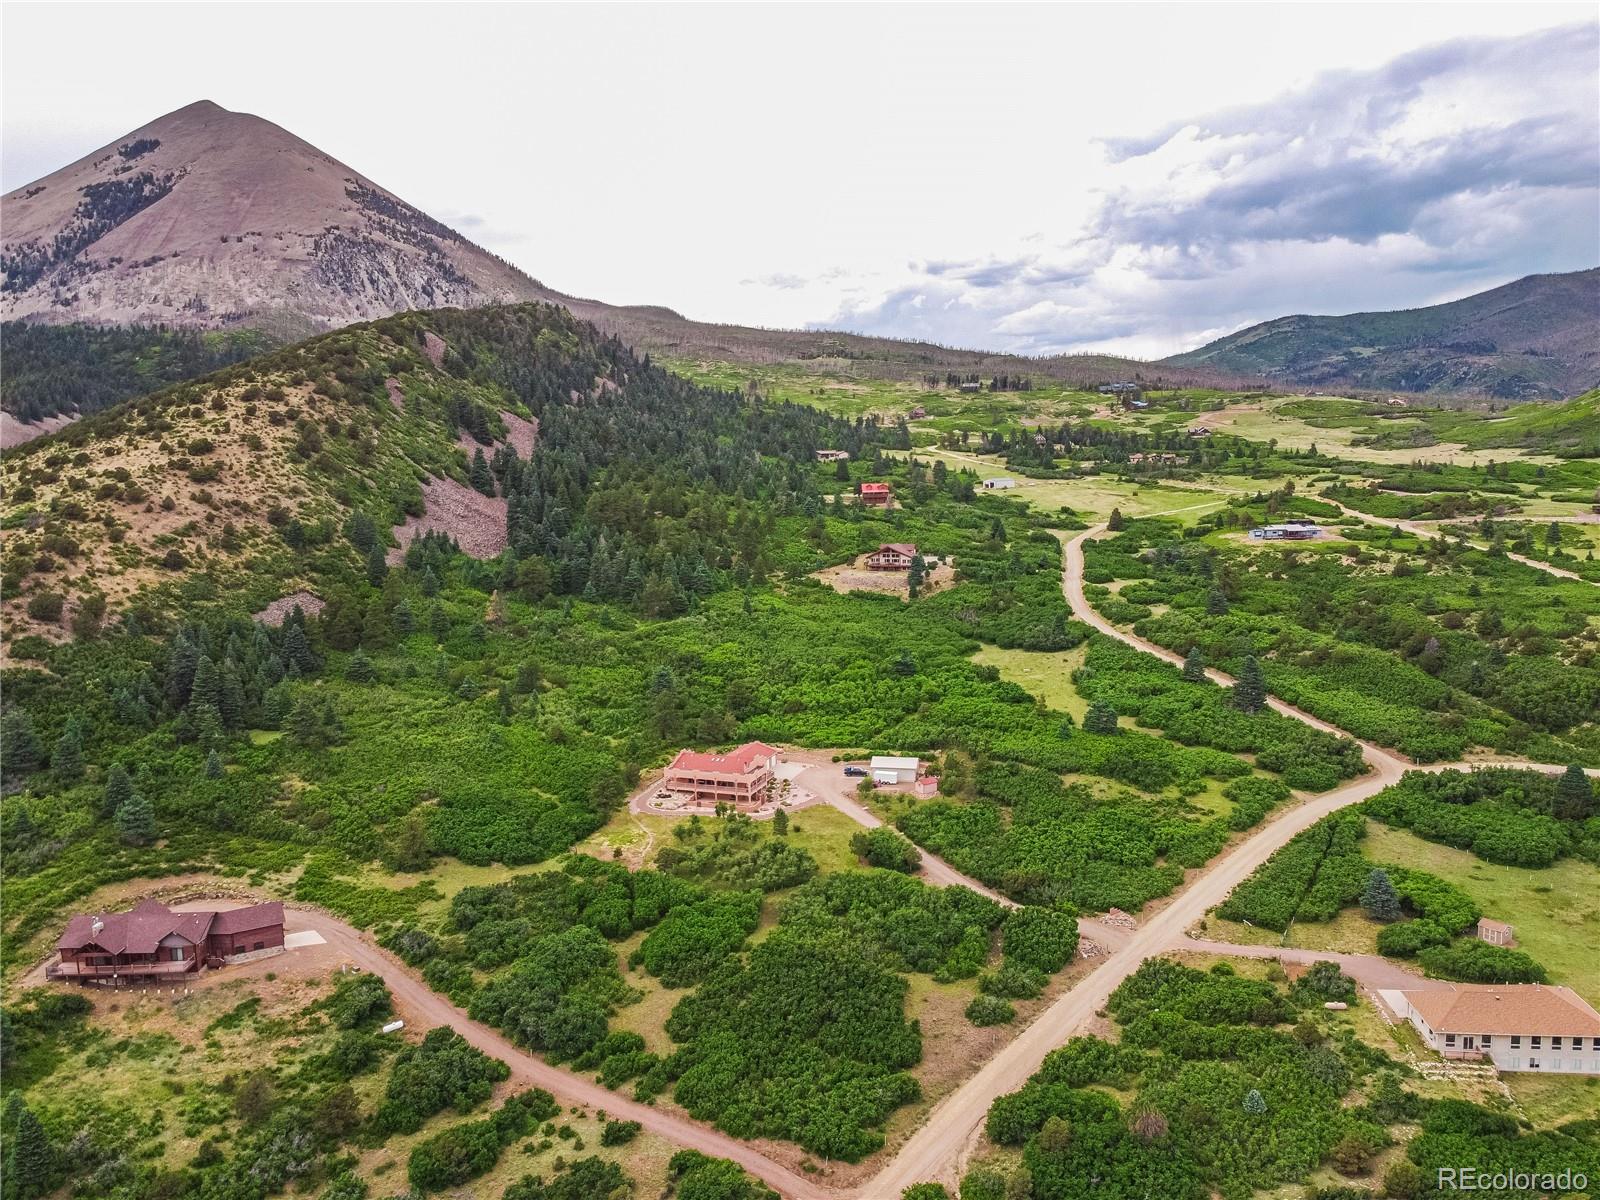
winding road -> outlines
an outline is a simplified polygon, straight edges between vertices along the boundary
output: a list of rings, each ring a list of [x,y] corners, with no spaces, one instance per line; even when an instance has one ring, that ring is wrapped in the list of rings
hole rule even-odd
[[[1088,977],[1062,996],[930,1113],[929,1118],[860,1194],[866,1200],[890,1200],[911,1184],[927,1180],[955,1184],[963,1151],[971,1144],[995,1098],[1020,1088],[1048,1054],[1088,1023],[1112,992],[1149,957],[1174,948],[1293,959],[1303,952],[1190,941],[1185,931],[1294,836],[1331,813],[1371,797],[1417,767],[1386,748],[1356,738],[1370,769],[1367,775],[1282,812],[1212,862],[1206,871],[1106,958]],[[1111,624],[1088,604],[1083,592],[1083,543],[1106,532],[1103,524],[1069,539],[1064,535],[1063,591],[1073,615],[1103,634],[1177,665],[1181,656]],[[1272,709],[1335,735],[1350,736],[1299,708],[1269,696]],[[1351,956],[1351,965],[1374,977],[1380,964],[1353,961],[1364,956]],[[1232,676],[1208,669],[1207,676],[1220,685],[1232,685]],[[1461,769],[1474,763],[1431,764],[1426,770]],[[1552,772],[1563,767],[1520,764]]]
[[[1130,933],[1085,920],[1080,928],[1111,951],[1088,976],[1059,998],[932,1110],[927,1119],[872,1181],[854,1192],[832,1188],[792,1170],[747,1143],[683,1116],[635,1101],[526,1052],[496,1030],[473,1019],[427,985],[396,958],[349,925],[319,910],[293,910],[289,915],[291,928],[314,930],[357,965],[384,978],[402,1010],[429,1026],[450,1025],[475,1047],[508,1063],[514,1083],[545,1088],[564,1103],[586,1105],[632,1121],[677,1145],[731,1160],[791,1200],[896,1200],[906,1186],[931,1179],[954,1185],[963,1159],[997,1097],[1020,1088],[1048,1054],[1087,1024],[1114,990],[1148,958],[1175,949],[1291,960],[1334,959],[1369,986],[1430,986],[1382,959],[1189,939],[1187,930],[1294,836],[1329,814],[1368,798],[1416,768],[1391,750],[1357,739],[1370,770],[1363,777],[1283,811],[1222,854],[1143,926]],[[1084,542],[1105,532],[1103,524],[1069,539],[1060,533],[1064,546],[1063,591],[1074,616],[1106,635],[1175,664],[1181,656],[1111,624],[1089,605],[1083,592]],[[844,790],[829,768],[814,765],[800,779],[824,801],[870,829],[882,822]],[[923,876],[931,883],[966,886],[1006,904],[1012,903],[924,850]],[[1326,732],[1349,736],[1306,711],[1269,697],[1271,708]],[[1234,681],[1221,671],[1207,670],[1208,677],[1225,687]],[[1485,764],[1450,763],[1420,769],[1456,769]],[[1560,766],[1516,764],[1556,772]]]

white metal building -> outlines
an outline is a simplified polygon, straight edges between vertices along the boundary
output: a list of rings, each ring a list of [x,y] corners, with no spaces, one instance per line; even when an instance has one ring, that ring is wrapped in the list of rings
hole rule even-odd
[[[871,775],[873,782],[882,784],[911,783],[916,780],[920,765],[919,760],[914,757],[904,757],[877,755],[872,757],[870,764]]]

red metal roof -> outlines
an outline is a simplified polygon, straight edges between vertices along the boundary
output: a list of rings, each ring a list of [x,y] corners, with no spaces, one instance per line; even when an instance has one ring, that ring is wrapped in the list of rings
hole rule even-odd
[[[890,490],[890,485],[886,483],[874,483],[868,482],[860,485],[862,494],[869,494],[888,493]]]
[[[668,770],[677,770],[697,772],[745,774],[761,761],[771,757],[778,752],[776,748],[760,742],[749,742],[723,754],[697,752],[685,749],[680,751],[669,766]]]

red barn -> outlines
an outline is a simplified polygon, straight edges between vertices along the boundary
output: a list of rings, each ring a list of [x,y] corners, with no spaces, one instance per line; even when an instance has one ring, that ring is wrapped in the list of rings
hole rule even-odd
[[[176,912],[155,900],[145,900],[128,913],[74,914],[57,944],[60,961],[48,969],[48,977],[73,979],[149,977],[197,972],[203,964],[257,951],[280,949],[284,947],[283,903],[269,902],[232,910]]]

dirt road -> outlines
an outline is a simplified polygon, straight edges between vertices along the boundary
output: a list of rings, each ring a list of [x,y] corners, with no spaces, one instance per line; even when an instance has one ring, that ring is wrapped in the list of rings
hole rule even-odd
[[[285,925],[291,930],[313,930],[360,966],[384,979],[402,1012],[426,1028],[448,1025],[479,1050],[507,1062],[513,1083],[544,1088],[565,1104],[579,1104],[605,1110],[609,1116],[638,1121],[645,1129],[679,1145],[733,1161],[792,1200],[827,1200],[840,1194],[769,1159],[745,1143],[692,1120],[632,1100],[593,1081],[551,1065],[524,1050],[492,1028],[474,1020],[411,973],[403,963],[350,926],[321,911],[290,910]]]
[[[1111,953],[1093,973],[1057,1001],[933,1111],[924,1125],[860,1194],[866,1198],[893,1197],[912,1183],[933,1179],[953,1186],[958,1180],[962,1150],[971,1143],[994,1098],[1020,1088],[1048,1054],[1086,1024],[1118,985],[1150,957],[1175,947],[1250,957],[1281,957],[1291,961],[1342,957],[1288,949],[1198,942],[1187,939],[1186,930],[1297,834],[1332,813],[1373,796],[1416,767],[1392,751],[1357,739],[1370,769],[1367,775],[1279,814],[1214,861],[1198,879]],[[1083,542],[1105,531],[1101,525],[1064,542],[1063,590],[1074,616],[1104,634],[1178,665],[1182,656],[1113,626],[1087,603],[1083,591]],[[1416,976],[1369,956],[1350,956],[1354,977],[1383,986],[1429,986]],[[1277,711],[1337,736],[1349,735],[1295,706],[1270,698],[1268,703]],[[1230,686],[1233,678],[1213,669],[1206,674],[1215,682]],[[1472,763],[1431,764],[1426,770],[1461,769]],[[1525,763],[1519,765],[1554,772],[1562,767]]]
[[[1324,494],[1315,498],[1341,509],[1344,514],[1374,525],[1387,525],[1425,540],[1455,535],[1446,535],[1440,527],[1441,522],[1392,519],[1375,517],[1350,508]],[[1572,571],[1517,553],[1505,551],[1506,558],[1559,578],[1584,582],[1583,577]],[[1551,518],[1519,518],[1533,523],[1546,523],[1550,521],[1574,523],[1593,523],[1600,520],[1600,514],[1578,514]],[[1474,539],[1461,539],[1478,550],[1488,550],[1487,544]],[[1472,518],[1456,518],[1455,523],[1462,524],[1469,523]]]

